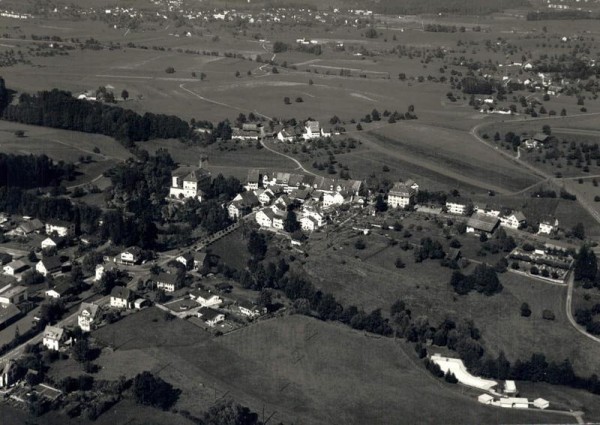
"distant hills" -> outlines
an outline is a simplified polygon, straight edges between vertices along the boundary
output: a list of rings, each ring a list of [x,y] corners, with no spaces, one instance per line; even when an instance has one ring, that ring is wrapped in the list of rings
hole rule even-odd
[[[484,15],[509,9],[518,8],[529,8],[530,4],[528,0],[380,0],[374,3],[373,8],[377,13],[392,14],[405,14],[409,15],[420,14],[437,13],[470,15]]]

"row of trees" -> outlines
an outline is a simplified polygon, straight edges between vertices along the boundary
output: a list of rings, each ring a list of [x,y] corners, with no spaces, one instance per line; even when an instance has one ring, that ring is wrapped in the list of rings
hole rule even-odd
[[[66,163],[62,161],[55,163],[46,155],[17,155],[0,153],[0,186],[18,187],[27,189],[32,188],[51,186],[57,186],[61,180],[66,178],[70,180],[74,178],[75,166],[71,163]]]
[[[143,141],[156,138],[187,138],[190,134],[190,128],[187,122],[175,116],[160,114],[146,113],[142,116],[133,111],[99,102],[92,102],[74,98],[70,92],[54,89],[50,91],[42,91],[35,95],[24,94],[20,95],[18,104],[11,104],[5,107],[2,113],[2,118],[11,121],[34,125],[106,135],[130,145],[133,141]],[[0,92],[0,102],[2,97]]]

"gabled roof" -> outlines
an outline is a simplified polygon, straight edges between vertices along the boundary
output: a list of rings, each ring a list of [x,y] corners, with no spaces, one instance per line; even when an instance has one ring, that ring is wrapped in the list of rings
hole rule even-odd
[[[478,213],[476,213],[471,216],[467,222],[467,226],[475,229],[484,231],[488,232],[492,232],[499,223],[499,219],[491,216]]]
[[[4,323],[19,315],[21,312],[19,308],[13,304],[0,304],[0,324]]]
[[[71,283],[68,281],[61,281],[61,282],[57,284],[51,289],[61,296],[62,296],[68,293],[72,288]]]
[[[514,211],[512,214],[518,222],[521,222],[526,220],[526,218],[524,215],[521,211]]]
[[[257,305],[252,302],[246,300],[242,300],[238,302],[238,306],[242,307],[251,311],[257,311],[258,309]]]
[[[203,320],[207,321],[215,319],[218,315],[223,314],[218,311],[211,308],[205,307],[203,307],[198,310],[198,312]]]
[[[177,280],[177,276],[174,274],[167,273],[163,272],[161,272],[154,280],[159,283],[170,284],[175,284]]]
[[[203,169],[196,169],[189,173],[184,179],[184,181],[189,182],[196,182],[196,183],[200,181],[205,177],[210,174],[207,170]]]
[[[533,136],[533,140],[541,142],[545,142],[550,137],[546,134],[544,133],[537,133]]]
[[[53,242],[57,246],[63,243],[64,239],[64,238],[57,236],[50,236],[45,239],[44,240],[43,242],[49,241]]]
[[[139,247],[133,246],[132,246],[123,251],[122,254],[124,254],[129,253],[135,255],[133,256],[137,256],[141,255],[141,250]]]
[[[131,299],[133,294],[131,290],[126,287],[122,286],[115,286],[112,290],[110,294],[111,297],[128,300]]]
[[[99,307],[97,304],[82,302],[79,309],[78,315],[80,315],[84,312],[87,311],[91,318],[95,318],[97,314]]]
[[[58,269],[62,266],[62,262],[59,256],[55,255],[50,257],[45,257],[41,259],[41,262],[46,270],[54,270]]]
[[[28,267],[23,261],[19,260],[15,260],[4,266],[6,267],[10,267],[12,268],[16,271],[21,270]]]
[[[214,296],[219,296],[202,289],[194,289],[191,293],[190,295],[195,299],[199,298],[199,297],[203,299],[209,299]]]
[[[319,132],[320,130],[320,125],[318,121],[306,121],[305,125],[308,130],[309,128],[311,132]]]
[[[64,334],[64,329],[60,327],[47,325],[44,331],[43,337],[48,339],[57,340],[61,340]]]
[[[410,197],[413,193],[414,192],[411,188],[411,187],[406,184],[402,182],[398,182],[393,185],[393,186],[391,190],[389,191],[389,195],[393,196]]]

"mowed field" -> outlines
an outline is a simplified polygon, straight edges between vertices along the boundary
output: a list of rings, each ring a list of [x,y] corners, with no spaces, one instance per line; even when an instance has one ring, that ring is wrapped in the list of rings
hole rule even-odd
[[[596,359],[600,351],[600,346],[585,337],[578,335],[567,320],[565,310],[566,287],[549,284],[508,272],[499,276],[504,288],[500,294],[488,297],[474,292],[465,296],[458,296],[449,285],[452,269],[441,267],[438,260],[429,260],[415,264],[412,251],[402,251],[398,245],[389,247],[389,239],[375,233],[362,237],[368,247],[363,251],[355,250],[356,233],[339,231],[317,242],[309,242],[308,255],[302,268],[312,277],[313,283],[321,290],[333,293],[344,306],[353,304],[368,311],[379,307],[386,312],[397,299],[404,300],[415,316],[426,315],[434,326],[448,316],[457,319],[472,319],[483,335],[484,344],[491,355],[497,355],[502,349],[510,360],[528,358],[535,352],[543,352],[549,360],[560,361],[570,357],[576,370],[582,374],[587,375],[597,372]],[[519,309],[523,302],[528,302],[533,313],[529,319],[521,317]],[[542,312],[546,309],[551,310],[556,316],[554,321],[542,320]],[[419,232],[413,229],[413,239],[431,235],[425,231]],[[395,268],[394,262],[399,256],[406,265],[403,269]],[[473,265],[463,273],[471,273]],[[486,261],[486,257],[475,259],[479,261]]]
[[[276,422],[303,424],[326,424],[343,422],[348,424],[429,423],[465,424],[496,423],[564,423],[568,418],[544,413],[511,411],[480,406],[472,395],[461,395],[460,389],[435,380],[417,364],[411,353],[406,355],[404,343],[384,338],[372,338],[341,325],[322,322],[302,316],[292,316],[264,321],[216,339],[195,336],[205,332],[185,321],[175,320],[163,325],[151,319],[163,313],[151,308],[94,333],[96,338],[104,338],[114,332],[120,336],[125,329],[135,329],[138,335],[156,335],[148,341],[123,345],[116,351],[140,350],[160,360],[162,365],[153,371],[185,391],[176,407],[196,412],[214,402],[215,397],[230,397],[260,413],[265,408],[265,416]],[[104,369],[110,369],[114,363],[100,360]],[[175,337],[164,336],[168,331],[180,336]],[[139,369],[141,365],[130,364],[131,370]],[[163,344],[154,344],[154,339],[162,340]]]

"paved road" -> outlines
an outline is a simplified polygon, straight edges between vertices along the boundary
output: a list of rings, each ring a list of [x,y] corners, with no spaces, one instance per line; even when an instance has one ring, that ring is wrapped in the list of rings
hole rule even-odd
[[[590,339],[596,342],[600,343],[600,338],[599,338],[588,333],[576,322],[573,316],[572,309],[572,302],[574,287],[574,272],[571,272],[569,278],[567,282],[568,288],[567,292],[566,305],[566,309],[567,317],[572,326],[580,333]]]

